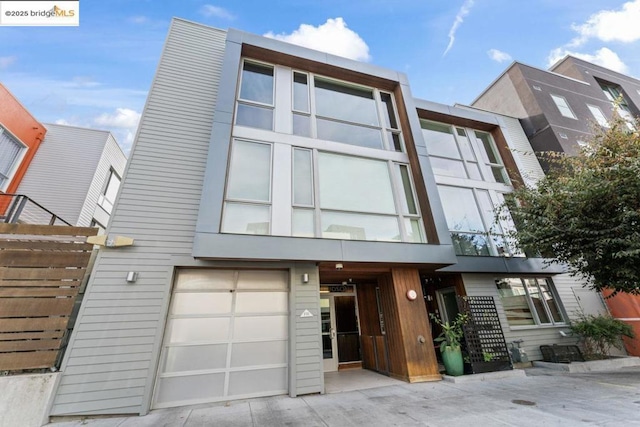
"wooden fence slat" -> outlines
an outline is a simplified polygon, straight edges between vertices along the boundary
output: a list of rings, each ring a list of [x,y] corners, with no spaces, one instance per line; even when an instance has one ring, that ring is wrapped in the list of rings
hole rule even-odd
[[[52,250],[75,251],[90,251],[93,249],[93,245],[85,243],[70,242],[68,243],[56,241],[30,240],[10,240],[0,239],[0,249],[12,249],[35,250]]]
[[[0,289],[5,287],[9,288],[34,287],[79,287],[83,281],[80,280],[67,280],[63,281],[53,280],[0,280]]]
[[[40,317],[38,318],[16,318],[4,319],[0,318],[0,332],[19,332],[42,331],[61,330],[66,329],[69,319],[68,317]]]
[[[74,298],[0,298],[0,317],[26,317],[52,315],[70,315],[74,302]]]
[[[91,255],[91,252],[53,252],[31,251],[9,250],[2,250],[0,253],[0,265],[14,267],[86,267]]]
[[[0,341],[0,352],[7,352],[43,350],[58,350],[60,347],[61,339],[45,339],[41,340],[29,340],[7,341]]]
[[[93,227],[58,226],[26,224],[10,224],[0,223],[0,234],[13,234],[36,235],[45,235],[49,236],[53,235],[76,236],[90,236],[97,235],[98,229]]]
[[[82,280],[87,270],[78,268],[16,268],[0,267],[0,279],[11,280],[27,280],[44,279],[48,280],[65,279]]]
[[[11,341],[15,340],[36,339],[58,339],[63,337],[65,332],[63,329],[58,331],[29,332],[2,333],[0,333],[0,341]]]
[[[74,297],[79,293],[79,287],[67,288],[20,288],[0,287],[0,298],[11,297],[55,297],[59,296]]]
[[[5,371],[29,369],[48,368],[54,366],[58,352],[57,350],[50,350],[48,351],[14,353],[0,353],[0,371]]]

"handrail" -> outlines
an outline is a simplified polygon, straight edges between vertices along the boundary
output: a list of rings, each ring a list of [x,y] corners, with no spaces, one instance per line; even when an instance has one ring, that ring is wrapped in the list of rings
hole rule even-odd
[[[6,197],[15,198],[5,206],[0,201],[0,213],[3,207],[7,213],[4,217],[2,222],[7,223],[17,223],[27,203],[29,202],[33,204],[37,207],[51,216],[49,223],[49,225],[54,225],[58,220],[69,226],[73,226],[72,224],[66,221],[29,197],[23,194],[1,193],[0,197]]]

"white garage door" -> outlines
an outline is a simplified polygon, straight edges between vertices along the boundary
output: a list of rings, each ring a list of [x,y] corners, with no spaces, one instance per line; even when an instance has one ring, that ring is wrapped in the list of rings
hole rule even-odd
[[[158,408],[287,393],[288,283],[288,273],[284,271],[181,269],[177,273],[166,329],[154,396],[153,408]]]

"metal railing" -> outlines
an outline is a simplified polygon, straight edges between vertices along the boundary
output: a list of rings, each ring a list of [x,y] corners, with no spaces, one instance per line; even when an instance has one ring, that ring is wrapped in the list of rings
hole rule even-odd
[[[72,226],[72,225],[49,210],[25,195],[19,194],[0,194],[0,222],[5,223],[40,224],[57,225],[63,225]]]

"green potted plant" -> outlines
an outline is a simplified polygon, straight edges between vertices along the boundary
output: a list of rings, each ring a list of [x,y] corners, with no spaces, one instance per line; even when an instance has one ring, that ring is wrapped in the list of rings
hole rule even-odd
[[[441,343],[440,348],[442,358],[445,368],[447,374],[453,376],[461,376],[464,372],[464,365],[461,347],[461,340],[463,337],[463,326],[468,320],[468,315],[464,313],[459,313],[452,322],[443,322],[435,315],[431,314],[431,319],[442,328],[442,333],[434,340]]]

